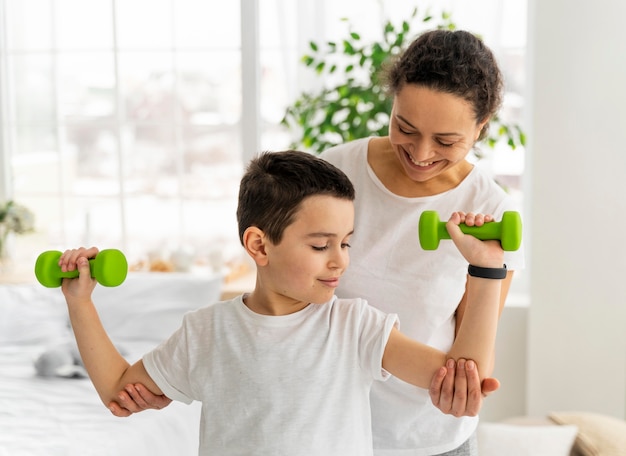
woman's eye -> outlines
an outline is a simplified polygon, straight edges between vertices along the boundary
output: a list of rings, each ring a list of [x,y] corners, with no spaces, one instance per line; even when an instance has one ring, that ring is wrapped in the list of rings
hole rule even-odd
[[[350,244],[346,243],[342,243],[341,245],[342,249],[348,249],[352,246]]]
[[[312,246],[313,250],[318,251],[324,251],[328,249],[328,245],[324,245],[326,246]]]
[[[437,140],[437,143],[442,146],[445,147],[451,147],[456,143],[452,142],[446,142],[439,140]]]

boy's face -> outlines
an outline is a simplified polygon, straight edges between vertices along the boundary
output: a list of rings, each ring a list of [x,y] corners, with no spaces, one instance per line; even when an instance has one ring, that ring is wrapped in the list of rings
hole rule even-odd
[[[294,221],[285,229],[282,239],[278,245],[270,244],[266,246],[269,261],[267,271],[274,292],[297,302],[322,304],[331,299],[339,283],[339,279],[349,264],[349,240],[353,232],[354,220],[354,206],[352,201],[329,196],[321,196],[317,195],[304,199]]]

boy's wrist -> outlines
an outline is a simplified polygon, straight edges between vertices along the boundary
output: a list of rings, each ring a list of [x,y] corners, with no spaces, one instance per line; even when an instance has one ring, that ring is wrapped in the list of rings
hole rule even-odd
[[[468,274],[472,277],[482,278],[489,279],[502,279],[506,278],[507,274],[507,269],[505,264],[500,268],[491,268],[475,266],[469,263],[468,268]]]
[[[92,301],[91,297],[85,298],[79,297],[76,297],[72,298],[66,298],[66,300],[68,307],[74,307],[78,308],[93,305],[93,301]]]

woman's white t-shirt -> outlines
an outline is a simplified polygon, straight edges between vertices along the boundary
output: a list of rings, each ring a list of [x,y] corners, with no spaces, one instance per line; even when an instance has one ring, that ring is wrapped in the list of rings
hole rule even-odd
[[[505,210],[520,210],[494,179],[475,166],[467,177],[453,190],[427,197],[407,198],[393,194],[379,180],[367,162],[368,137],[329,149],[320,156],[345,172],[356,188],[355,213],[355,232],[351,239],[351,264],[342,278],[337,294],[341,297],[360,296],[383,312],[398,314],[403,333],[421,342],[447,352],[453,343],[455,331],[455,311],[465,291],[467,262],[451,241],[443,240],[436,251],[424,251],[419,244],[418,229],[420,215],[425,210],[436,210],[443,222],[455,211],[490,213],[499,221]],[[457,418],[444,414],[432,405],[427,390],[415,387],[392,377],[388,382],[373,384],[371,397],[375,455],[434,455],[455,449],[468,439],[476,429],[478,417]],[[523,249],[513,252],[505,252],[505,262],[510,270],[523,268]]]

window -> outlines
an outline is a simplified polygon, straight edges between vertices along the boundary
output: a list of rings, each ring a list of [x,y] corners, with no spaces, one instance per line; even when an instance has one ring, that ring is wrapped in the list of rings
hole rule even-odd
[[[0,0],[0,200],[11,197],[35,211],[38,233],[14,239],[21,258],[33,259],[43,250],[80,245],[123,248],[132,264],[180,250],[192,252],[197,261],[217,267],[241,256],[235,217],[237,190],[244,163],[259,150],[277,150],[287,148],[291,137],[279,124],[286,106],[311,84],[320,84],[299,61],[310,40],[321,41],[341,36],[347,25],[339,19],[346,16],[361,31],[378,37],[383,17],[398,21],[409,15],[414,6],[402,0],[353,0],[306,2],[283,0],[242,0],[217,3],[189,0]],[[433,2],[433,11],[450,10],[457,25],[482,35],[501,61],[509,87],[504,112],[521,123],[525,37],[525,2],[482,0],[469,4],[461,1]],[[487,164],[516,191],[523,169],[523,151],[498,150]],[[242,80],[252,83],[243,97]],[[430,3],[416,2],[419,8],[428,8]],[[249,55],[259,64],[250,66]]]
[[[212,3],[183,0],[136,0],[119,2],[108,0],[7,0],[3,2],[3,24],[6,31],[3,49],[4,108],[2,119],[5,162],[11,163],[12,196],[35,211],[39,236],[37,248],[86,244],[122,248],[135,258],[148,253],[191,248],[206,259],[237,241],[233,213],[241,170],[240,131],[241,101],[239,4],[223,5],[215,15]]]

